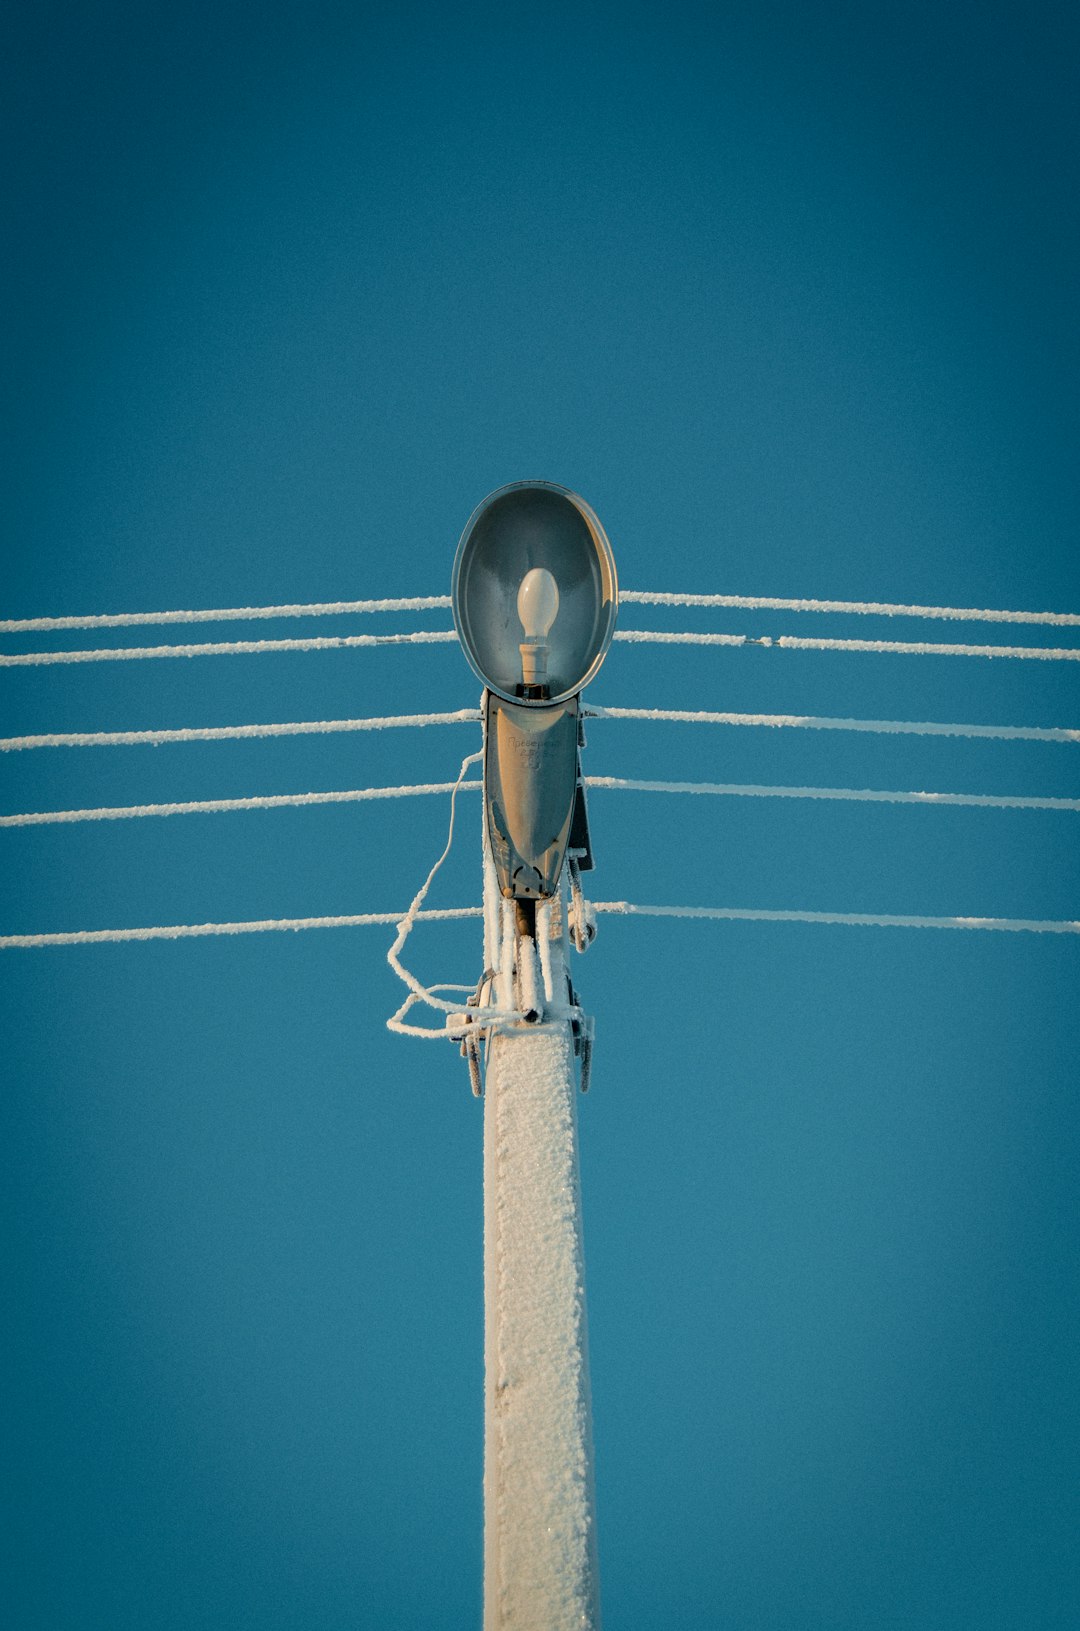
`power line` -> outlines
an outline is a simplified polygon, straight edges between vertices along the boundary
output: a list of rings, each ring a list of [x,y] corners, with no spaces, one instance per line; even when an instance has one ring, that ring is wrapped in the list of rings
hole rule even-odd
[[[0,936],[0,949],[160,940],[316,929],[398,924],[404,915],[401,911],[363,914],[164,926],[38,934]],[[482,907],[419,910],[417,918],[431,921],[473,918],[482,915]]]
[[[454,629],[408,633],[273,640],[215,642],[144,647],[104,648],[0,655],[0,666],[26,666],[105,661],[338,650],[347,648],[452,643],[459,639]],[[1080,660],[1080,648],[1063,648],[809,638],[788,636],[760,637],[722,633],[673,631],[617,630],[613,639],[622,642],[737,647],[753,646],[798,650],[1050,660]]]
[[[0,738],[0,752],[59,747],[98,747],[184,743],[354,732],[479,722],[479,710],[469,708],[454,711],[366,718],[128,731],[51,733]],[[820,717],[795,714],[760,714],[691,710],[593,707],[583,710],[587,718],[771,728],[783,728],[1070,743],[1080,742],[1080,729]]]
[[[990,795],[924,791],[892,791],[827,787],[705,783],[641,780],[601,776],[590,776],[583,779],[588,788],[637,791],[670,794],[848,801],[1071,811],[1080,811],[1080,799],[1051,797]]]
[[[450,596],[438,595],[229,608],[28,618],[0,620],[0,633],[19,633],[135,626],[361,614],[450,608]],[[843,614],[1071,626],[1080,626],[1080,614],[952,607],[897,603],[623,590],[620,597],[624,602],[648,605]]]
[[[1080,742],[1080,729],[878,720],[786,714],[757,714],[687,710],[595,707],[584,709],[586,717],[747,727],[790,728],[873,733],[1022,740],[1069,743]],[[0,749],[7,745],[0,739]]]
[[[794,650],[990,658],[1037,659],[1055,661],[1080,659],[1080,648],[1062,648],[921,642],[908,642],[778,636],[755,637],[722,633],[673,632],[649,630],[617,630],[614,640],[636,643],[739,647],[754,646]]]
[[[1033,920],[993,917],[950,917],[702,907],[638,905],[626,902],[595,902],[594,909],[600,913],[627,916],[666,917],[690,919],[776,922],[857,926],[1080,934],[1080,921]]]
[[[349,790],[202,800],[120,807],[105,807],[29,813],[0,816],[0,827],[23,827],[37,825],[260,810],[360,802],[452,793],[456,785],[453,781],[436,783],[364,788]],[[482,782],[461,782],[462,789],[480,789]]]
[[[350,719],[132,731],[56,733],[0,738],[0,752],[52,747],[71,747],[169,744],[354,732],[478,722],[481,715],[476,708],[453,711]]]
[[[916,642],[865,641],[823,638],[804,638],[784,635],[774,640],[774,644],[781,649],[846,652],[870,652],[874,653],[1047,660],[1051,661],[1080,660],[1080,648],[1049,648],[1026,646],[1003,646]]]
[[[706,907],[639,905],[623,901],[592,903],[596,912],[609,915],[871,927],[917,928],[1080,935],[1080,922],[993,917],[946,917]],[[406,915],[403,911],[348,915],[264,920],[0,936],[0,949],[26,948],[158,940],[364,926],[400,924]],[[441,921],[481,917],[482,906],[417,910],[416,920]]]
[[[17,633],[172,624],[378,613],[449,608],[452,603],[448,595],[291,604],[206,610],[180,610],[144,613],[46,617],[0,620],[0,633]]]
[[[998,795],[924,791],[896,791],[867,789],[647,780],[594,775],[583,778],[589,790],[637,791],[657,794],[841,801],[1080,812],[1080,798]],[[479,790],[484,785],[479,780],[375,787],[357,789],[226,798],[221,799],[20,813],[0,816],[0,828],[278,809],[439,795],[459,790]]]
[[[958,621],[977,621],[1080,626],[1080,614],[965,608],[892,603],[810,599],[788,599],[715,594],[684,594],[642,591],[620,591],[620,599],[624,602],[664,606],[708,607],[755,610],[774,610],[816,613],[871,615],[891,617],[900,616]]]
[[[119,660],[137,660],[169,658],[339,650],[349,648],[431,644],[456,642],[458,637],[453,630],[390,634],[247,641],[214,642],[193,644],[169,644],[161,646],[108,648],[0,655],[0,666],[27,666]]]

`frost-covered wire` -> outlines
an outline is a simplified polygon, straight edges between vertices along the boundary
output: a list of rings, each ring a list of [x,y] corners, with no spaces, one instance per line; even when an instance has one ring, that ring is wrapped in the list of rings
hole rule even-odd
[[[0,827],[26,827],[35,825],[163,817],[183,815],[250,811],[349,803],[444,794],[464,790],[479,790],[483,784],[478,781],[464,781],[363,788],[358,789],[167,803],[120,807],[107,807],[24,813],[0,816]]]
[[[339,650],[352,648],[453,643],[459,638],[453,629],[380,635],[363,635],[273,640],[216,642],[6,654],[0,654],[0,666],[32,666],[112,661]],[[614,640],[635,643],[738,647],[754,646],[794,650],[1023,659],[1059,661],[1080,659],[1080,648],[1068,648],[817,638],[782,636],[755,637],[723,633],[624,629],[615,631]]]
[[[583,778],[585,788],[680,795],[776,798],[1020,809],[1072,812],[1080,811],[1080,799],[1050,796],[999,795],[925,791],[910,791],[649,780],[596,775]],[[264,810],[362,802],[482,790],[482,781],[461,781],[153,804],[20,813],[0,816],[0,828]]]
[[[0,620],[0,633],[16,633],[138,626],[362,614],[448,608],[452,604],[448,595],[424,596],[209,609],[44,617]],[[1080,614],[971,608],[878,602],[623,590],[620,597],[623,602],[649,605],[845,614],[949,620],[1080,626]]]
[[[1064,648],[870,640],[775,636],[755,637],[722,633],[671,632],[650,630],[617,630],[613,638],[618,642],[736,647],[753,646],[795,650],[965,657],[1036,659],[1049,661],[1080,660],[1080,648]]]
[[[664,606],[712,607],[716,608],[850,614],[895,617],[899,616],[956,621],[973,621],[1080,626],[1080,614],[965,608],[911,604],[812,599],[773,598],[717,594],[686,594],[645,591],[619,591],[622,602]]]
[[[1080,935],[1080,921],[1033,920],[995,917],[942,917],[686,906],[640,905],[624,901],[592,902],[595,911],[607,915],[714,920],[781,922],[847,926],[894,927],[1045,933],[1064,935]],[[0,936],[0,949],[62,946],[187,938],[397,924],[403,919],[399,911],[362,914],[264,920]],[[412,921],[448,921],[482,917],[482,906],[417,910]]]
[[[478,722],[481,716],[476,708],[451,711],[349,719],[253,724],[218,727],[201,727],[128,731],[51,733],[0,738],[0,751],[14,751],[59,747],[103,747],[137,745],[159,746],[169,744],[360,732]]]
[[[754,921],[856,926],[973,930],[1067,934],[1080,934],[1080,921],[1031,920],[995,917],[925,916],[684,906],[655,906],[616,901],[592,903],[596,912],[613,915],[715,920]]]
[[[457,1006],[435,1000],[432,994],[434,988],[423,986],[401,963],[400,956],[425,898],[437,874],[449,855],[452,847],[456,815],[456,800],[458,791],[464,783],[465,774],[469,766],[482,761],[483,755],[482,751],[467,756],[462,760],[457,779],[452,785],[448,835],[444,849],[433,865],[407,911],[398,923],[398,934],[387,955],[387,959],[394,971],[417,1000],[423,1001],[446,1012],[457,1012]]]
[[[925,791],[894,791],[806,786],[787,786],[644,780],[603,776],[584,777],[586,788],[638,791],[667,794],[846,801],[1071,811],[1080,811],[1080,799],[1052,797],[991,795]]]
[[[773,728],[791,728],[884,734],[899,734],[1073,743],[1080,742],[1080,729],[883,720],[780,714],[758,714],[693,710],[594,707],[583,710],[587,717],[594,718]]]
[[[424,985],[401,963],[401,953],[432,882],[448,856],[453,843],[457,794],[462,787],[483,785],[464,781],[468,767],[484,760],[484,747],[463,759],[452,793],[447,842],[399,925],[397,936],[387,955],[388,962],[409,991],[403,1003],[386,1022],[389,1031],[422,1039],[461,1041],[461,1025],[475,1025],[488,1036],[522,1021],[522,1011],[513,1003],[512,976],[514,944],[513,903],[500,898],[493,864],[484,839],[483,900],[485,975],[474,996],[472,988],[455,984]],[[572,1020],[580,1014],[578,1009],[552,999],[552,977],[549,946],[541,949],[541,972],[548,1001],[548,1016]],[[407,1023],[407,1016],[418,1003],[445,1016],[440,1028]],[[537,911],[537,932],[551,933],[552,915],[550,902]],[[441,993],[454,993],[459,1001],[447,1001]],[[535,1007],[535,1003],[522,998],[522,1008]],[[451,1018],[460,1021],[457,1028],[450,1027]],[[533,956],[527,944],[518,948]],[[462,1004],[462,996],[473,998]]]
[[[397,924],[402,913],[396,911],[359,914],[176,925],[0,936],[0,949],[81,945],[243,935],[266,932],[296,932],[314,929],[341,928]],[[469,906],[452,908],[422,910],[415,914],[414,921],[456,920],[480,917],[481,907]]]
[[[448,834],[445,846],[410,906],[397,925],[398,933],[387,955],[387,961],[408,989],[408,996],[387,1023],[387,1028],[397,1033],[427,1039],[433,1037],[444,1039],[450,1034],[444,1027],[439,1030],[404,1023],[406,1016],[418,1002],[448,1016],[462,1014],[464,1004],[449,1002],[438,994],[445,991],[465,995],[473,988],[452,984],[424,985],[401,963],[401,954],[432,883],[451,851],[456,817],[456,796],[462,786],[471,785],[464,781],[467,768],[483,760],[483,749],[463,758],[457,779],[452,788]],[[493,1007],[473,1007],[472,1014],[487,1023],[520,1018],[514,1011]]]
[[[486,1036],[522,1023],[522,1010],[514,1003],[513,976],[516,940],[513,902],[501,898],[487,839],[483,833],[483,904],[484,936],[485,973],[480,990],[457,984],[422,985],[400,962],[400,955],[428,889],[449,854],[453,841],[456,792],[463,787],[481,785],[463,780],[467,767],[483,759],[484,749],[464,759],[451,798],[451,814],[446,845],[406,914],[398,924],[398,934],[387,960],[409,990],[404,1002],[386,1022],[388,1030],[406,1036],[462,1042],[461,1025],[475,1026]],[[581,1011],[554,994],[550,945],[539,945],[540,972],[547,1000],[544,1010],[549,1018],[581,1021]],[[407,1023],[407,1016],[418,1003],[443,1015],[444,1023],[438,1028]],[[554,923],[551,901],[537,907],[536,935],[550,935]],[[565,914],[565,879],[560,889],[560,904]],[[458,1002],[446,1001],[441,993],[456,993]],[[450,1027],[452,1017],[460,1022],[457,1028]],[[523,1007],[535,1005],[523,999]],[[485,989],[489,1000],[481,1001]]]
[[[339,650],[352,648],[453,643],[459,638],[453,629],[378,635],[363,635],[272,640],[214,642],[143,647],[98,648],[0,655],[0,666],[33,666],[111,661]],[[1023,659],[1059,661],[1080,659],[1080,648],[833,639],[786,636],[748,636],[727,633],[622,629],[615,632],[614,640],[632,643],[738,647],[753,646],[794,650]]]
[[[479,710],[466,708],[452,711],[352,719],[251,724],[217,727],[169,728],[125,731],[48,733],[0,738],[0,752],[65,747],[158,746],[172,744],[357,732],[479,722]],[[1080,742],[1080,729],[821,717],[796,714],[762,714],[693,710],[591,707],[584,710],[586,717],[776,729],[782,728],[1070,743]]]
[[[289,604],[204,610],[179,610],[156,612],[44,617],[0,620],[0,633],[19,633],[138,626],[362,614],[450,608],[451,601],[448,595]]]
[[[785,635],[774,639],[773,644],[782,649],[812,651],[861,652],[893,654],[1019,659],[1058,661],[1080,660],[1080,648],[1060,648],[1028,646],[997,646],[985,644],[958,644],[922,642],[870,641],[795,637]]]
[[[118,660],[135,660],[338,650],[361,647],[382,647],[396,645],[417,645],[456,642],[458,637],[453,630],[389,634],[246,641],[213,642],[193,644],[168,644],[163,646],[106,648],[13,654],[0,654],[0,666],[27,666],[81,663]]]

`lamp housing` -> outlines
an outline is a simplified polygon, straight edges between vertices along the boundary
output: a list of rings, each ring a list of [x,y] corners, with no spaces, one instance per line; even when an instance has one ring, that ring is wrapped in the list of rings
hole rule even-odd
[[[473,512],[459,542],[453,569],[452,602],[455,626],[468,663],[487,688],[501,698],[529,706],[545,706],[565,701],[589,684],[604,659],[614,633],[618,601],[615,561],[606,533],[593,510],[580,496],[555,483],[523,480],[495,490]],[[541,631],[524,628],[522,620],[542,600],[545,617],[553,600],[555,608],[549,627]],[[552,579],[556,593],[552,596],[544,575]]]

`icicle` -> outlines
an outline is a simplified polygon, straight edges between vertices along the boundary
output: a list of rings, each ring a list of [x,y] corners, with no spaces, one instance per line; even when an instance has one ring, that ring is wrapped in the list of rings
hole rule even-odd
[[[538,903],[536,913],[536,943],[539,954],[540,964],[546,1008],[550,1008],[563,995],[554,991],[552,964],[553,913],[555,903],[549,900]]]

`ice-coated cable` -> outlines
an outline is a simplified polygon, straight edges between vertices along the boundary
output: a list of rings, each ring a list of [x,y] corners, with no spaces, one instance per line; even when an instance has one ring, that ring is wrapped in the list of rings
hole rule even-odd
[[[53,733],[0,738],[0,751],[15,751],[57,747],[157,746],[171,744],[376,731],[390,729],[415,728],[477,722],[481,718],[477,709],[460,709],[452,711],[331,720],[249,724],[218,727],[200,727],[126,731]]]
[[[130,660],[138,660],[341,650],[354,648],[453,643],[458,639],[456,632],[439,630],[379,635],[334,636],[270,640],[210,642],[193,644],[172,644],[148,647],[99,648],[15,654],[0,654],[0,666],[32,666]]]
[[[486,825],[486,814],[482,809],[481,821],[484,939],[484,971],[497,978],[501,972],[503,942],[502,901],[498,887],[494,863],[487,838]]]
[[[723,633],[674,632],[628,629],[615,631],[616,642],[736,647],[754,646],[790,650],[1013,659],[1034,659],[1048,661],[1080,661],[1080,648],[1066,648],[945,643],[774,636],[756,637]]]
[[[1080,799],[1066,797],[980,794],[926,791],[904,791],[806,786],[787,786],[650,780],[596,775],[582,778],[588,790],[636,791],[660,794],[721,797],[768,798],[926,805],[931,806],[1080,812]],[[482,790],[482,781],[460,781],[155,804],[0,814],[0,828],[220,813],[231,813],[385,800]]]
[[[454,711],[348,719],[128,731],[51,733],[0,738],[0,752],[65,747],[157,746],[171,744],[373,731],[478,722],[479,710],[465,708]],[[700,724],[773,729],[788,728],[867,733],[980,738],[1080,744],[1080,729],[824,717],[799,714],[769,714],[649,708],[593,707],[583,710],[586,718]]]
[[[296,932],[317,929],[358,927],[397,924],[401,919],[401,911],[358,914],[153,926],[131,928],[22,934],[0,936],[0,948],[6,949],[170,940],[216,936],[235,936],[266,932]],[[471,906],[418,911],[413,921],[456,920],[479,917],[482,909]]]
[[[996,917],[945,917],[686,906],[640,905],[623,901],[592,903],[594,911],[605,915],[687,919],[775,922],[868,927],[892,927],[1080,935],[1080,920],[1037,920]],[[266,932],[295,932],[307,930],[397,924],[403,920],[399,911],[362,914],[116,929],[0,935],[0,949],[35,948],[218,936],[235,936]],[[430,922],[482,918],[481,906],[418,910],[412,920]],[[422,1032],[426,1035],[442,1035],[438,1032]],[[464,991],[472,987],[454,987]]]
[[[612,915],[689,919],[773,922],[855,926],[998,931],[1064,934],[1080,934],[1080,921],[1035,920],[995,917],[934,916],[727,908],[692,906],[651,906],[620,902],[593,902],[596,912]]]
[[[554,904],[552,900],[537,902],[536,913],[536,944],[539,955],[541,978],[546,1006],[549,1010],[556,1001],[551,952],[553,924]],[[565,882],[564,877],[560,877],[560,901]]]
[[[885,734],[982,738],[1067,743],[1080,743],[1079,729],[887,720],[866,720],[844,717],[810,716],[798,714],[761,714],[691,710],[610,707],[593,707],[583,710],[589,718],[718,725],[776,729],[788,728]]]
[[[1063,797],[1015,796],[923,791],[897,791],[828,787],[706,783],[648,780],[602,776],[584,777],[587,788],[705,796],[822,800],[1076,812],[1080,811],[1080,799]]]
[[[388,1028],[406,1034],[417,1034],[417,1028],[400,1023],[414,1003],[419,1001],[448,1014],[459,1012],[461,1005],[444,1002],[434,992],[444,987],[423,986],[401,962],[400,956],[435,877],[449,855],[452,847],[456,815],[456,798],[468,768],[482,759],[482,752],[466,755],[462,761],[456,781],[452,786],[448,835],[444,849],[433,865],[407,911],[397,924],[398,933],[386,956],[390,966],[409,990],[410,996],[388,1023]],[[468,988],[451,987],[456,990]]]
[[[723,633],[622,629],[613,634],[617,642],[736,647],[753,646],[793,650],[1042,660],[1051,661],[1080,660],[1080,648],[833,639],[786,636],[751,636]],[[214,642],[143,647],[98,648],[0,655],[0,666],[32,666],[112,661],[340,650],[352,648],[453,643],[459,639],[454,629],[391,634],[248,641]]]
[[[848,614],[949,620],[1080,626],[1080,614],[966,608],[897,603],[761,597],[717,594],[686,594],[645,591],[619,591],[622,602],[663,606],[792,611],[802,613]]]
[[[452,603],[448,595],[275,605],[204,610],[178,610],[158,612],[45,617],[0,620],[0,633],[47,632],[116,627],[241,621],[246,620],[363,614],[449,608]]]
[[[492,1006],[470,1008],[460,1002],[449,1002],[437,994],[442,991],[451,991],[463,995],[471,992],[473,987],[449,984],[424,986],[401,962],[401,954],[432,883],[451,851],[455,825],[457,792],[466,784],[464,779],[467,768],[483,760],[482,750],[464,757],[451,793],[451,807],[446,845],[408,909],[397,925],[398,933],[386,956],[390,966],[407,987],[409,993],[402,1004],[386,1022],[387,1028],[396,1033],[426,1039],[461,1040],[444,1026],[438,1029],[406,1024],[406,1016],[418,1002],[447,1016],[465,1016],[489,1026],[508,1021],[518,1021],[521,1017],[514,1010]],[[482,916],[482,907],[475,913]]]
[[[230,798],[121,807],[107,807],[61,811],[31,812],[0,816],[0,828],[93,821],[150,818],[202,814],[253,811],[395,799],[478,790],[483,786],[478,780],[363,788],[347,790]]]
[[[99,628],[346,615],[450,608],[451,598],[446,595],[426,596],[156,612],[58,616],[0,620],[0,633],[44,632]],[[662,606],[762,610],[971,621],[1080,626],[1080,614],[957,607],[901,603],[622,590],[620,598],[626,603]]]

